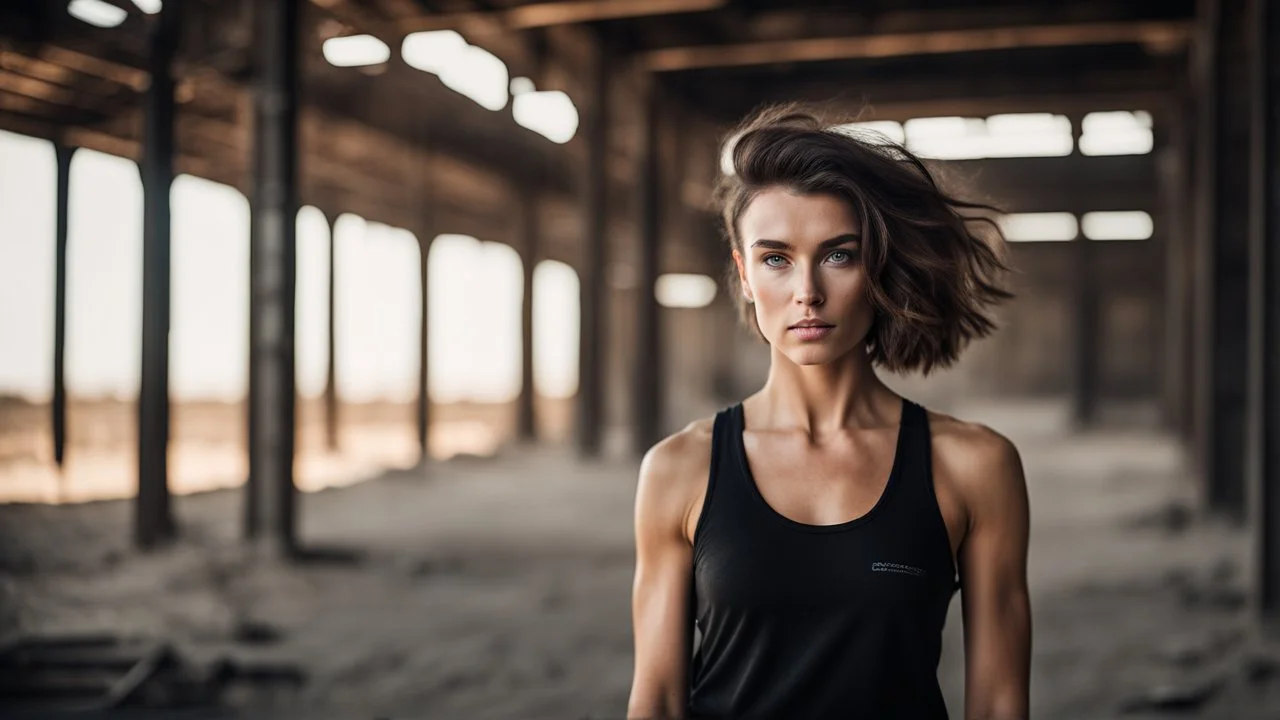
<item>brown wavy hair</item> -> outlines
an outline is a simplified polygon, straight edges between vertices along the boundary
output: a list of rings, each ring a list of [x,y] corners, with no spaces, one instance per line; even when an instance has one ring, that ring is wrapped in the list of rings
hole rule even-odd
[[[815,110],[796,105],[771,106],[754,114],[730,134],[733,174],[722,176],[716,195],[729,248],[744,251],[737,225],[746,208],[762,190],[780,187],[799,194],[833,194],[849,203],[862,229],[862,259],[868,282],[867,294],[876,314],[866,345],[872,363],[892,372],[929,371],[953,365],[968,342],[986,336],[997,329],[988,308],[1014,296],[999,283],[1008,269],[1003,259],[1004,239],[993,218],[1000,212],[991,205],[958,199],[941,188],[933,173],[914,153],[882,136],[860,133],[824,120]],[[727,276],[742,321],[763,340],[752,305],[744,298],[735,264],[730,260]]]

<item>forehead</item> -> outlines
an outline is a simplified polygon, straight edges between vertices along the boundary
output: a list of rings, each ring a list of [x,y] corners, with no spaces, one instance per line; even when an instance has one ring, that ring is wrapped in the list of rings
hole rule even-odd
[[[746,245],[758,239],[768,239],[786,241],[795,244],[819,243],[832,237],[860,231],[852,209],[847,202],[834,195],[824,194],[796,194],[782,188],[770,188],[759,193],[750,203],[739,220],[739,231]]]

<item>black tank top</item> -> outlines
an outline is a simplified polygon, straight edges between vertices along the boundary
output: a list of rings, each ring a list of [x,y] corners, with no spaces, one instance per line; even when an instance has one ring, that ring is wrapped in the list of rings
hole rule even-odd
[[[694,606],[701,637],[691,665],[689,713],[692,718],[755,717],[838,720],[875,719],[936,720],[948,717],[937,679],[942,630],[950,601],[958,585],[948,534],[932,485],[930,433],[925,409],[905,398],[894,461],[885,490],[873,508],[861,517],[835,525],[808,525],[779,514],[763,499],[751,475],[742,439],[744,424],[741,403],[721,411],[715,418],[709,483],[694,537]]]

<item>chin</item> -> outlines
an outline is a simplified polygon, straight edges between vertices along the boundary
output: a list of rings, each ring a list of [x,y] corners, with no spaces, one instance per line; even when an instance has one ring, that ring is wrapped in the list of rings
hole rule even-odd
[[[783,354],[797,366],[809,366],[829,364],[837,361],[848,354],[848,350],[842,350],[830,345],[818,344],[810,344],[800,347],[790,347],[783,350]]]

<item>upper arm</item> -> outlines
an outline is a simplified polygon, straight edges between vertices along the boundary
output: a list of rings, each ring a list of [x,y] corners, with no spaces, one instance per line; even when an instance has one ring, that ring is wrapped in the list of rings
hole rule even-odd
[[[683,717],[687,698],[687,676],[693,636],[691,598],[693,552],[685,530],[698,487],[699,473],[705,471],[709,462],[702,457],[704,444],[709,454],[709,441],[703,442],[696,431],[687,430],[659,443],[647,453],[641,465],[635,505],[636,568],[632,594],[635,669],[628,707],[628,717]]]
[[[1026,718],[1029,711],[1030,609],[1026,570],[1029,528],[1029,506],[1023,467],[1017,450],[1009,440],[986,428],[977,428],[951,455],[948,472],[964,500],[969,525],[959,551],[966,660],[966,718]]]

